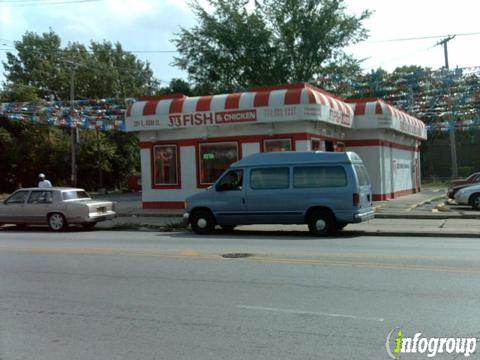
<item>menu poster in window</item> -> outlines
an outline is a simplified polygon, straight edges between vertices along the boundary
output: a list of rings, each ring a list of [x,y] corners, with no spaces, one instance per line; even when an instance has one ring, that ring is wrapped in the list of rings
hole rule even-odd
[[[155,146],[154,149],[154,171],[155,176],[154,181],[155,185],[178,185],[177,164],[177,150],[175,145],[162,145],[160,146]]]

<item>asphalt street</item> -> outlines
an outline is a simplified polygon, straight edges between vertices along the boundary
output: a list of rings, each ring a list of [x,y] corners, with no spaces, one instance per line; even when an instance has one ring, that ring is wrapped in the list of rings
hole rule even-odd
[[[480,337],[480,242],[475,238],[384,237],[344,236],[328,239],[313,238],[304,233],[275,234],[250,232],[200,237],[185,232],[175,233],[113,231],[71,231],[59,234],[35,228],[24,231],[0,229],[0,360],[33,359],[37,360],[94,359],[196,359],[290,359],[388,359],[385,344],[386,334],[398,327],[409,337],[418,332],[428,337]],[[426,355],[402,354],[402,359],[427,359]],[[442,354],[441,359],[464,358],[454,354]],[[469,358],[479,358],[478,351]]]

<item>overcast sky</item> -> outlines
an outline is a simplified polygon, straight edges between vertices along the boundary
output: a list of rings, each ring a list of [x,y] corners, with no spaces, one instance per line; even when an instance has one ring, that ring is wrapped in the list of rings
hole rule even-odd
[[[150,62],[156,77],[166,84],[173,78],[186,78],[186,74],[171,65],[174,53],[153,53],[147,51],[175,51],[174,45],[170,41],[181,27],[191,28],[195,23],[195,19],[184,0],[0,0],[0,60],[4,62],[6,51],[13,49],[13,41],[20,40],[25,31],[32,31],[38,33],[48,32],[50,27],[60,36],[64,45],[73,41],[88,44],[91,39],[98,42],[105,40],[113,42],[119,41],[126,50],[135,52],[140,59]],[[480,12],[480,0],[407,0],[399,1],[377,0],[346,0],[349,13],[358,14],[365,9],[374,10],[373,16],[364,23],[370,33],[370,39],[346,50],[360,59],[365,59],[362,66],[366,71],[379,67],[392,71],[395,67],[405,65],[419,65],[435,69],[444,65],[443,48],[434,45],[442,38],[404,41],[384,41],[398,39],[440,36],[451,34],[479,33],[475,35],[458,36],[448,43],[450,68],[480,66],[480,25],[478,19]],[[2,73],[0,80],[5,80]]]

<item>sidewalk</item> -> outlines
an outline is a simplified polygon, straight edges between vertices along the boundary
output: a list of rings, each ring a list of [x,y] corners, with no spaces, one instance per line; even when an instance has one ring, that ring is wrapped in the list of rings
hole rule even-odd
[[[468,207],[461,207],[454,205],[443,205],[446,200],[444,189],[428,189],[416,194],[409,195],[387,201],[375,202],[376,218],[368,222],[357,224],[349,224],[341,234],[353,234],[403,236],[440,236],[463,237],[480,237],[480,212],[474,211]],[[142,209],[141,204],[141,194],[107,194],[98,197],[116,201],[118,217],[112,221],[97,224],[98,229],[119,229],[162,230],[166,231],[183,230],[181,225],[183,209]],[[236,233],[243,231],[287,232],[292,231],[301,231],[307,233],[307,225],[251,225],[237,227]]]

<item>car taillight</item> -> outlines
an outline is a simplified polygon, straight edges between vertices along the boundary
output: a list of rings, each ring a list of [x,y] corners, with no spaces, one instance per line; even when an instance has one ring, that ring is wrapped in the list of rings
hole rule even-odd
[[[353,193],[353,204],[354,206],[358,206],[360,202],[360,195],[357,193]]]

